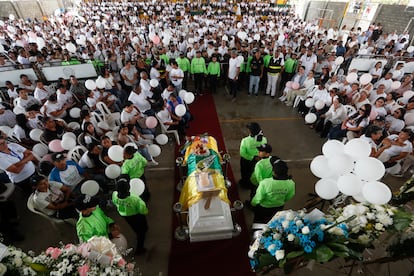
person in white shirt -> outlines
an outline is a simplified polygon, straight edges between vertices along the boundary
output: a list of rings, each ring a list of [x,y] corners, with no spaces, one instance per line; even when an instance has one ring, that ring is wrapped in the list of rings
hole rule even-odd
[[[301,56],[301,57],[299,60],[299,66],[304,66],[305,68],[305,72],[306,76],[308,74],[310,70],[314,70],[316,66],[317,62],[317,57],[313,52],[311,48],[308,48],[306,54]]]
[[[178,67],[178,63],[176,61],[172,61],[171,64],[172,68],[169,74],[169,78],[176,88],[177,92],[181,90],[182,88],[182,84],[184,76],[184,72]]]
[[[7,93],[10,99],[10,105],[13,106],[14,104],[14,100],[19,97],[18,93],[17,89],[19,89],[10,81],[6,81],[5,84],[7,88]]]
[[[393,76],[394,75],[390,72],[389,71],[386,75],[377,82],[374,84],[374,88],[378,88],[379,85],[382,84],[385,86],[385,92],[388,93],[392,91],[391,86],[393,82],[392,78]]]
[[[25,111],[27,107],[31,106],[35,104],[40,104],[34,97],[29,95],[29,91],[25,89],[21,88],[18,89],[19,95],[19,97],[15,100],[16,106],[21,108],[21,109]]]
[[[48,97],[52,94],[49,90],[44,84],[43,81],[39,80],[36,83],[36,87],[34,91],[34,98],[43,104],[47,101]]]
[[[229,61],[228,76],[229,81],[230,85],[230,94],[232,97],[232,101],[235,102],[236,100],[238,85],[238,79],[240,71],[240,67],[243,61],[243,59],[240,55],[239,57],[238,54],[236,50],[232,50],[231,55],[231,57]]]
[[[405,109],[401,107],[402,108],[395,109],[391,115],[386,116],[386,129],[392,134],[397,134],[405,127],[405,123],[404,118],[406,111]]]
[[[139,83],[140,88],[141,86],[141,90],[144,94],[149,95],[151,95],[151,96],[148,97],[152,97],[151,91],[151,89],[150,82],[148,78],[148,74],[144,71],[143,70],[140,74],[141,79]]]
[[[398,134],[392,134],[385,138],[382,142],[383,146],[387,148],[383,152],[378,158],[380,160],[384,163],[385,167],[388,168],[394,166],[398,161],[403,159],[409,154],[413,151],[412,143],[411,142],[413,138],[413,134],[410,129],[405,128]]]
[[[18,186],[22,188],[24,192],[28,195],[32,192],[30,181],[30,177],[35,173],[35,166],[33,162],[36,158],[31,151],[15,143],[8,143],[4,138],[0,138],[0,169],[5,171],[11,182]]]
[[[392,75],[392,79],[395,81],[400,81],[404,75],[405,73],[403,67],[404,67],[404,63],[403,62],[399,62],[395,67],[395,68],[390,70],[389,73],[393,74]]]
[[[151,105],[146,96],[142,91],[141,87],[139,85],[135,85],[128,98],[128,101],[132,102],[138,109],[141,113],[145,113],[143,114],[150,112],[151,114]]]
[[[73,106],[75,103],[75,101],[71,92],[67,90],[66,86],[60,84],[56,92],[57,98],[58,103],[62,105],[62,106],[64,105]]]

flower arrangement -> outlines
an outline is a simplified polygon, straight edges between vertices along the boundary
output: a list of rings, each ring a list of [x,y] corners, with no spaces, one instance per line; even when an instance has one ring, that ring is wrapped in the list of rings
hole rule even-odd
[[[337,256],[352,258],[361,258],[358,253],[348,249],[344,244],[348,236],[348,230],[345,222],[334,223],[327,220],[321,212],[306,214],[303,210],[298,212],[290,210],[279,212],[271,219],[263,230],[259,232],[258,236],[254,242],[250,247],[249,255],[252,269],[258,272],[266,272],[274,268],[283,268],[285,273],[289,273],[299,266],[299,264],[306,261],[313,260],[320,262],[326,262]]]
[[[371,246],[374,241],[390,227],[392,227],[394,222],[393,220],[394,216],[397,211],[397,208],[386,205],[377,205],[365,203],[360,203],[356,204],[350,204],[342,208],[336,208],[330,216],[337,221],[342,221],[352,216],[356,218],[347,223],[349,231],[349,238],[358,244],[365,246]]]
[[[49,247],[47,250],[36,256],[30,256],[20,250],[13,247],[9,247],[5,257],[0,262],[6,267],[7,275],[77,275],[81,276],[94,275],[134,275],[134,264],[126,262],[122,256],[117,252],[113,243],[108,239],[104,237],[93,237],[87,243],[83,243],[79,245],[68,244],[57,247]],[[0,265],[0,272],[2,267]]]
[[[37,275],[36,271],[31,268],[32,261],[32,257],[28,254],[24,252],[20,249],[13,246],[7,247],[0,243],[1,247],[1,254],[2,258],[0,257],[1,261],[0,266],[0,275],[4,275],[7,271],[7,275]]]

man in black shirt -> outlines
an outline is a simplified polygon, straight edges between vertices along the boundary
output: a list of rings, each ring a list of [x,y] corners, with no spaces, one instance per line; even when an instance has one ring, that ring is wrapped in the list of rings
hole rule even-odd
[[[256,96],[257,96],[259,87],[260,79],[262,78],[263,74],[264,61],[259,50],[255,49],[254,51],[253,49],[253,55],[252,59],[250,63],[250,70],[249,91],[249,95],[252,95],[253,91]]]

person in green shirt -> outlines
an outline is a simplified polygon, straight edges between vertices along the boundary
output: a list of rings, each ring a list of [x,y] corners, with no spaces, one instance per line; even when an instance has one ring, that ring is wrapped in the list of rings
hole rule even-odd
[[[220,64],[217,60],[217,56],[216,55],[212,55],[212,58],[208,65],[207,72],[209,79],[209,85],[211,93],[215,94],[217,91],[217,85],[218,79],[220,75]]]
[[[136,246],[135,255],[139,255],[145,253],[146,251],[144,244],[146,233],[148,230],[148,224],[146,218],[147,213],[148,215],[148,209],[144,201],[137,195],[130,193],[130,188],[129,179],[125,178],[122,178],[117,181],[117,191],[114,191],[112,195],[112,200],[118,211],[118,212],[126,221],[135,232],[137,236],[137,242]]]
[[[191,65],[189,59],[186,57],[184,52],[180,52],[180,55],[176,60],[177,63],[179,68],[184,72],[184,76],[182,84],[182,88],[185,89],[187,89],[187,85],[188,77],[191,67]]]
[[[147,164],[147,160],[132,146],[127,146],[124,150],[124,161],[121,168],[121,173],[128,175],[130,179],[136,178],[140,178],[146,184],[146,180],[144,174],[144,169]],[[145,189],[141,197],[145,202],[148,202],[150,195],[147,185]]]
[[[195,89],[195,93],[196,95],[201,94],[202,90],[204,75],[207,74],[207,71],[204,58],[201,55],[201,51],[197,49],[196,53],[196,57],[193,58],[191,62],[191,72],[194,76]]]
[[[280,87],[283,89],[284,89],[286,83],[291,80],[296,72],[297,67],[298,63],[297,57],[297,53],[293,52],[291,52],[291,54],[289,58],[285,60],[284,66],[282,70]]]
[[[81,194],[75,201],[75,206],[79,212],[79,218],[76,225],[77,234],[80,242],[86,242],[94,236],[98,236],[109,237],[110,228],[115,224],[113,220],[106,215],[98,205],[99,201],[98,198],[89,196],[90,195]]]
[[[267,144],[263,144],[256,148],[259,150],[258,157],[261,159],[254,165],[254,170],[250,178],[251,183],[252,183],[250,195],[250,201],[246,204],[250,204],[251,199],[253,198],[256,193],[256,190],[261,180],[268,178],[271,178],[273,174],[273,168],[272,166],[273,162],[280,158],[276,156],[271,157],[272,149],[271,145]]]
[[[240,149],[240,164],[241,178],[239,182],[241,187],[247,189],[251,189],[251,185],[250,178],[253,172],[254,166],[258,159],[258,154],[259,152],[257,148],[259,146],[267,143],[267,139],[263,136],[263,132],[261,129],[259,123],[253,122],[246,125],[250,132],[249,135],[241,140]]]
[[[288,174],[288,165],[283,161],[278,159],[272,164],[273,170],[273,177],[264,179],[260,182],[255,195],[250,204],[255,207],[254,212],[254,223],[266,223],[274,216],[276,212],[283,210],[285,203],[291,199],[292,199],[295,194],[295,183]]]

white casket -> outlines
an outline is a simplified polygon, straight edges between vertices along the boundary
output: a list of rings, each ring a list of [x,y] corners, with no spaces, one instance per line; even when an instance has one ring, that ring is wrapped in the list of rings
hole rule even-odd
[[[209,209],[205,209],[205,204],[208,199],[204,198],[200,200],[189,208],[189,214],[188,221],[190,241],[192,242],[224,239],[228,239],[232,238],[233,232],[233,225],[230,207],[227,203],[223,201],[218,197],[213,197],[211,200]]]

